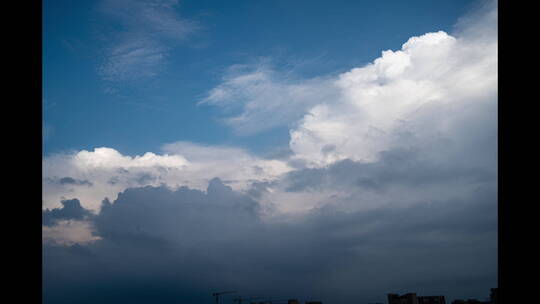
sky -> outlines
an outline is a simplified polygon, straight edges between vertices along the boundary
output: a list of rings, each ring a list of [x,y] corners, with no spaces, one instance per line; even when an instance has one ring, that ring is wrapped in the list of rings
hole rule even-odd
[[[56,1],[43,2],[43,182],[43,298],[45,303],[212,303],[211,292],[238,289],[238,295],[321,300],[327,304],[386,302],[386,294],[414,292],[420,295],[446,295],[446,300],[489,297],[489,289],[497,286],[497,1],[213,1],[134,0]]]

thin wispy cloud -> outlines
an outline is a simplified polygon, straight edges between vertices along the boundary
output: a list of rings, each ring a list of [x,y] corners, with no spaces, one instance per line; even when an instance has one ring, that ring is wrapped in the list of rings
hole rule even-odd
[[[259,132],[288,124],[301,118],[308,108],[324,100],[333,100],[338,98],[338,91],[333,89],[331,83],[325,78],[302,79],[296,77],[289,71],[277,71],[270,61],[264,59],[252,64],[235,65],[228,68],[220,84],[209,91],[206,97],[199,101],[200,105],[213,105],[233,110],[239,110],[240,114],[225,118],[224,122],[235,130],[238,135],[251,135]],[[288,110],[283,111],[284,107]]]
[[[99,10],[106,19],[116,29],[107,36],[109,41],[104,50],[104,56],[98,70],[103,80],[112,83],[123,83],[151,78],[156,76],[166,69],[166,63],[170,52],[181,41],[196,30],[198,26],[192,21],[180,17],[178,1],[105,0],[100,3]]]

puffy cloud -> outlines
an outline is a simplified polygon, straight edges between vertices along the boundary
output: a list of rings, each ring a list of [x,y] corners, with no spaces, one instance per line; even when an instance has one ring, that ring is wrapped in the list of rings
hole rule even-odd
[[[249,197],[238,192],[233,191],[231,187],[224,185],[220,179],[216,178],[210,181],[205,192],[184,187],[172,191],[164,187],[157,187],[131,188],[119,194],[114,204],[105,199],[100,214],[94,220],[98,234],[109,239],[125,237],[132,234],[140,234],[153,238],[179,242],[183,246],[192,246],[202,242],[218,242],[222,240],[241,237],[240,227],[251,227],[253,222],[257,220],[259,204]],[[192,234],[196,226],[200,234]],[[234,231],[229,231],[230,227],[235,227]]]
[[[466,140],[468,129],[475,128],[479,119],[496,119],[497,67],[497,48],[496,35],[491,41],[481,42],[472,39],[455,38],[443,32],[437,32],[410,38],[398,52],[386,51],[371,64],[340,75],[335,84],[341,88],[343,98],[337,102],[320,104],[312,108],[302,120],[299,126],[291,131],[290,145],[296,156],[315,166],[323,165],[345,158],[374,162],[379,152],[395,147],[427,145],[440,138]],[[486,129],[493,130],[493,124],[483,122]]]
[[[479,14],[461,20],[454,36],[441,31],[410,38],[398,51],[384,51],[381,57],[366,66],[353,69],[338,76],[305,80],[282,76],[264,65],[251,69],[244,66],[234,68],[221,85],[215,88],[203,102],[222,105],[240,104],[244,113],[232,120],[248,124],[250,130],[257,130],[257,123],[263,128],[294,119],[304,111],[309,111],[291,130],[289,162],[258,158],[238,148],[195,145],[186,141],[163,145],[164,156],[151,153],[135,157],[125,156],[111,148],[98,148],[93,151],[80,151],[74,154],[49,156],[44,161],[44,206],[53,207],[66,197],[78,197],[93,210],[98,209],[99,203],[104,197],[114,198],[117,193],[127,188],[148,185],[156,186],[163,185],[174,188],[186,185],[196,189],[203,189],[211,178],[218,176],[234,188],[248,191],[264,201],[264,208],[293,211],[307,210],[336,197],[353,197],[337,183],[324,190],[326,200],[317,199],[318,191],[289,191],[298,185],[288,185],[278,178],[294,168],[338,168],[337,162],[348,160],[363,163],[373,163],[376,170],[388,170],[389,156],[405,152],[405,163],[413,169],[407,179],[415,180],[426,172],[414,171],[415,161],[428,172],[450,172],[446,166],[453,166],[455,172],[496,172],[497,142],[497,66],[496,3],[491,3]],[[58,184],[50,182],[61,177],[93,183],[93,187],[70,183]],[[371,175],[358,182],[377,190],[378,185],[373,179],[380,171],[369,171]],[[258,188],[248,188],[249,184],[256,184]],[[397,160],[395,168],[400,168],[401,163]],[[400,176],[405,173],[390,170]],[[268,126],[265,119],[272,120]]]
[[[496,129],[497,87],[497,25],[496,2],[490,2],[474,15],[461,19],[453,35],[440,31],[412,37],[404,43],[401,50],[384,50],[381,56],[365,66],[354,68],[337,76],[330,76],[307,79],[296,78],[286,71],[275,71],[266,61],[258,65],[234,66],[219,85],[211,90],[202,102],[219,106],[239,108],[240,113],[226,119],[227,123],[239,131],[256,132],[280,125],[290,125],[290,147],[297,161],[311,167],[323,166],[344,159],[363,161],[374,161],[381,151],[397,147],[430,146],[439,144],[441,140],[455,141],[456,148],[469,145],[479,136],[493,136],[485,133]]]
[[[43,208],[51,208],[59,206],[58,202],[67,198],[79,198],[87,208],[98,211],[101,201],[106,197],[114,200],[118,193],[128,188],[150,185],[155,186],[164,185],[173,189],[181,186],[188,185],[192,188],[205,189],[208,181],[217,176],[236,189],[248,188],[249,183],[255,180],[263,181],[273,179],[291,169],[283,161],[262,159],[253,156],[241,149],[236,148],[213,146],[203,146],[185,142],[178,142],[164,145],[163,149],[165,153],[161,155],[149,152],[141,156],[126,156],[111,148],[97,148],[92,151],[81,150],[75,153],[57,154],[45,157],[43,161]]]
[[[93,168],[119,168],[117,167],[128,168],[155,167],[181,167],[187,164],[187,162],[182,156],[176,155],[169,155],[159,156],[150,152],[145,153],[143,156],[137,156],[133,157],[121,155],[118,151],[110,148],[98,148],[91,152],[84,150],[77,153],[72,161],[77,166],[82,169]]]
[[[74,199],[70,200],[63,200],[61,203],[63,208],[55,208],[51,210],[45,209],[42,213],[42,222],[44,226],[52,226],[56,221],[63,220],[82,220],[87,217],[93,215],[90,211],[83,208],[80,203],[78,199]]]

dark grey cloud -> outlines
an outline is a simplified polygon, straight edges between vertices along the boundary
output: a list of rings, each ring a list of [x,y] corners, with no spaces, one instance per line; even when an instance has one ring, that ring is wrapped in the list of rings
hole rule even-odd
[[[286,190],[293,192],[312,190],[353,188],[361,188],[365,190],[381,191],[394,185],[398,185],[410,187],[423,187],[435,184],[458,182],[466,182],[475,183],[492,182],[496,180],[497,175],[495,166],[473,165],[459,161],[454,161],[447,163],[436,162],[423,158],[426,152],[414,148],[406,149],[398,148],[379,153],[380,157],[378,161],[365,163],[357,162],[347,159],[337,162],[327,167],[319,168],[308,168],[291,171],[281,182],[286,185]],[[496,145],[490,143],[489,147],[496,150]]]
[[[64,177],[59,180],[59,181],[60,184],[64,185],[68,184],[75,185],[83,185],[92,186],[92,184],[90,181],[84,180],[79,180],[69,177]]]
[[[268,187],[273,185],[276,183],[272,182],[267,182],[255,181],[251,183],[249,188],[247,189],[246,193],[255,199],[260,199],[262,195],[270,193],[269,192]]]
[[[143,185],[147,184],[156,180],[156,177],[148,173],[142,173],[138,176],[137,175],[136,180],[139,185]]]
[[[406,208],[381,208],[367,211],[343,212],[329,206],[312,210],[309,214],[295,217],[262,219],[258,202],[246,194],[234,191],[217,179],[212,179],[206,192],[183,187],[174,192],[163,187],[132,188],[122,192],[114,202],[104,200],[101,212],[92,219],[96,234],[103,239],[92,243],[69,246],[44,244],[44,303],[149,303],[212,303],[211,291],[228,289],[239,290],[245,295],[263,295],[281,298],[319,299],[326,303],[347,303],[353,301],[383,301],[387,292],[405,293],[410,291],[422,294],[443,294],[450,298],[481,297],[496,285],[497,241],[496,187],[491,182],[480,185],[465,199],[442,198],[428,203],[420,201]]]
[[[42,212],[42,224],[45,226],[53,226],[57,221],[62,220],[82,220],[91,216],[93,214],[88,210],[82,207],[78,199],[72,199],[70,200],[65,200],[61,201],[62,206],[61,208],[47,209]]]
[[[133,183],[137,185],[142,186],[152,183],[158,180],[159,177],[151,172],[141,172],[131,173],[127,170],[123,168],[115,170],[119,175],[111,177],[107,181],[108,184],[113,185],[117,184],[123,181],[124,182]],[[164,170],[158,167],[157,170]]]
[[[45,180],[49,182],[49,183],[63,185],[76,185],[91,186],[94,184],[93,183],[87,180],[81,180],[66,176],[67,177],[57,178],[46,178]]]

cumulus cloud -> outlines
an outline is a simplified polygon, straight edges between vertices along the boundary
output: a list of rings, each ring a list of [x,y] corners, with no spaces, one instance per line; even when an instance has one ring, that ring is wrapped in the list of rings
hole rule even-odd
[[[243,110],[241,126],[252,130],[293,120],[304,111],[309,112],[292,127],[288,163],[278,160],[258,158],[238,148],[200,145],[184,142],[163,145],[164,155],[149,153],[135,157],[125,156],[110,148],[98,148],[94,150],[46,157],[44,161],[44,206],[56,207],[63,198],[80,198],[90,209],[97,210],[103,197],[114,198],[117,193],[131,187],[165,185],[174,189],[181,186],[203,189],[212,177],[219,177],[236,190],[245,190],[264,202],[264,208],[286,211],[304,211],[340,198],[355,196],[338,183],[323,189],[324,180],[320,177],[325,168],[338,168],[348,160],[365,171],[353,171],[363,177],[355,177],[356,184],[382,192],[377,177],[387,170],[405,184],[431,173],[467,175],[496,174],[497,144],[497,72],[496,6],[491,3],[478,14],[461,20],[453,36],[441,31],[410,38],[399,51],[384,51],[381,57],[366,66],[352,69],[338,76],[305,80],[283,77],[264,65],[255,69],[244,66],[233,68],[222,85],[215,88],[203,102],[222,105],[239,105]],[[323,168],[309,177],[319,181],[318,190],[307,186],[300,191],[290,191],[298,186],[293,177],[306,171],[293,172],[285,180],[279,177],[293,168]],[[87,184],[46,182],[64,177],[87,182]]]
[[[42,222],[44,226],[52,226],[56,221],[63,220],[82,220],[89,216],[93,214],[88,210],[84,209],[81,205],[79,199],[73,199],[71,200],[65,200],[61,201],[62,208],[55,208],[51,210],[47,209],[42,212]]]
[[[300,107],[292,106],[293,111],[306,109],[307,113],[291,130],[289,165],[297,169],[274,181],[254,182],[247,192],[262,203],[266,210],[282,213],[297,213],[342,202],[339,206],[344,210],[368,210],[398,202],[402,207],[414,201],[431,201],[440,197],[469,196],[478,185],[495,183],[497,175],[497,60],[496,2],[489,2],[472,15],[461,19],[453,36],[441,31],[410,38],[398,51],[384,51],[381,57],[366,66],[353,69],[336,77],[323,80],[328,84],[319,87],[340,98],[325,98],[326,94],[318,94]],[[208,101],[220,105],[240,103],[246,118],[252,113],[273,118],[273,98],[258,99],[260,88],[271,87],[276,90],[276,96],[288,90],[287,83],[294,86],[302,84],[263,69],[259,71],[236,75],[212,91]],[[266,83],[275,81],[281,85],[274,87]],[[250,123],[257,124],[255,117]]]
[[[468,145],[471,139],[470,132],[480,132],[478,125],[488,125],[490,121],[496,121],[485,129],[492,130],[496,122],[497,72],[497,25],[496,2],[490,2],[473,15],[460,20],[453,35],[439,31],[409,38],[398,51],[385,50],[381,56],[365,66],[352,69],[335,77],[331,76],[308,79],[295,78],[285,71],[277,71],[265,63],[232,68],[219,85],[211,90],[202,102],[224,107],[236,106],[241,112],[225,119],[227,123],[240,132],[256,132],[280,125],[290,125],[290,146],[296,159],[311,167],[327,165],[342,159],[350,159],[362,161],[374,161],[379,152],[395,147],[408,146],[433,145],[435,140],[459,137]]]
[[[263,159],[256,157],[241,149],[237,148],[214,146],[204,146],[186,142],[177,142],[163,145],[164,154],[157,154],[149,152],[141,156],[126,156],[111,148],[97,148],[92,151],[83,150],[73,153],[56,154],[45,157],[43,161],[43,206],[49,208],[59,207],[58,202],[66,198],[79,198],[88,209],[98,210],[102,200],[106,197],[114,200],[118,193],[128,188],[150,185],[155,186],[164,185],[173,189],[188,185],[192,188],[205,189],[208,182],[215,177],[220,177],[228,184],[237,189],[247,188],[252,181],[257,180],[264,181],[274,179],[291,168],[283,161]]]
[[[347,158],[372,162],[380,152],[393,147],[406,146],[419,146],[443,138],[466,140],[468,129],[476,127],[477,120],[496,119],[497,67],[497,48],[496,35],[492,40],[480,42],[471,38],[453,37],[441,31],[410,38],[398,52],[386,51],[371,64],[342,74],[334,81],[343,94],[339,102],[321,104],[310,109],[297,128],[291,130],[290,146],[297,157],[317,166]],[[487,122],[487,127],[494,127]]]
[[[178,0],[141,1],[137,0],[105,0],[99,3],[99,11],[113,23],[121,28],[108,38],[111,42],[105,48],[103,61],[99,68],[99,72],[105,81],[117,83],[152,78],[164,69],[168,54],[176,43],[184,39],[197,28],[194,22],[180,17],[177,12]]]

